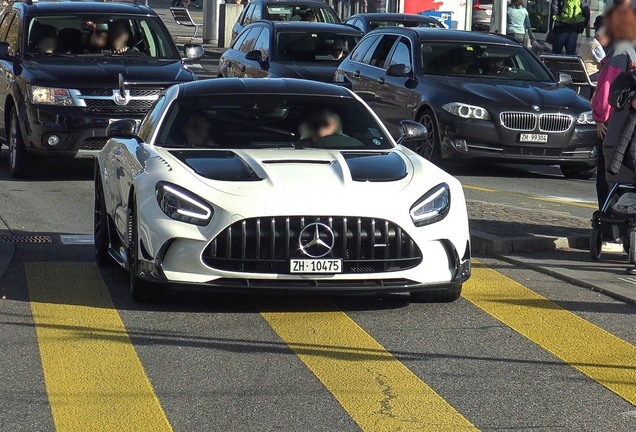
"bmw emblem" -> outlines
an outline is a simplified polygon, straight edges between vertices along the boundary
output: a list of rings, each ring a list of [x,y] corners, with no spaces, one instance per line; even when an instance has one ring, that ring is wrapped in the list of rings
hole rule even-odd
[[[536,111],[540,111],[540,107],[536,105],[534,105],[533,104],[532,109]]]

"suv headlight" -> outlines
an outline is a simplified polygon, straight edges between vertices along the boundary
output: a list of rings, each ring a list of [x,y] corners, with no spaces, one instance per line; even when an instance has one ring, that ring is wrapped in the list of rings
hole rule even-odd
[[[587,125],[595,124],[595,122],[592,116],[592,111],[588,111],[580,114],[577,119],[577,124],[589,124]]]
[[[428,225],[440,221],[446,217],[450,209],[450,191],[449,186],[445,183],[441,183],[429,191],[412,206],[410,210],[410,215],[413,222],[417,227]]]
[[[444,110],[456,116],[467,119],[490,120],[490,116],[488,112],[485,108],[479,107],[457,102],[451,102],[453,103],[448,103],[442,106]]]
[[[176,220],[196,225],[203,226],[207,225],[211,220],[213,213],[213,209],[201,198],[175,185],[164,182],[158,182],[156,186],[156,196],[157,202],[162,211],[169,217]]]
[[[42,104],[64,106],[74,106],[75,104],[69,90],[61,88],[55,88],[35,86],[29,86],[29,93],[31,102],[35,104]]]

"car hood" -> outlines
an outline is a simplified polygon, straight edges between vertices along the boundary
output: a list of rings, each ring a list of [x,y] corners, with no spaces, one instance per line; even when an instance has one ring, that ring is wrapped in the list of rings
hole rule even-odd
[[[440,91],[449,93],[449,97],[468,104],[487,104],[486,108],[498,106],[506,109],[516,107],[527,107],[535,105],[541,109],[548,107],[563,109],[573,109],[579,111],[589,110],[589,102],[579,96],[571,89],[553,83],[497,80],[493,79],[469,79],[453,77],[429,78]]]
[[[195,78],[192,73],[184,68],[181,60],[162,60],[107,57],[91,58],[54,58],[37,59],[24,63],[24,67],[33,75],[32,84],[55,87],[69,87],[81,82],[84,87],[103,87],[107,85],[116,86],[118,82],[118,77],[121,73],[127,81],[138,82],[157,82],[166,83],[191,81]]]
[[[270,74],[283,78],[297,78],[330,83],[334,82],[334,75],[339,63],[335,62],[324,62],[327,64],[322,64],[314,62],[277,62],[270,65]]]

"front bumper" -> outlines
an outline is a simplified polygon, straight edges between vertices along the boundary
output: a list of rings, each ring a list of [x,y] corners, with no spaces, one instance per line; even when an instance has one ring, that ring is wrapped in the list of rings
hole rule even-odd
[[[568,164],[595,167],[597,158],[597,140],[596,129],[594,125],[573,125],[564,132],[543,132],[539,131],[527,132],[548,135],[548,143],[520,143],[520,136],[522,132],[505,128],[496,124],[494,119],[489,121],[464,119],[444,112],[437,113],[441,144],[441,155],[443,159],[474,160],[486,160],[513,163],[552,164]]]

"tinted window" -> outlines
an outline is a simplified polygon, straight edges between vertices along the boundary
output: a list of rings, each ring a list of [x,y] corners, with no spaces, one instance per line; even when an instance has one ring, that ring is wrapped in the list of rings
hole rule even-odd
[[[9,27],[15,15],[13,13],[9,13],[4,16],[4,18],[1,23],[0,26],[0,38],[2,41],[6,41],[6,38]]]
[[[244,26],[248,24],[249,24],[249,20],[254,9],[257,5],[255,4],[249,4],[245,9],[243,13],[242,21],[241,22]]]
[[[260,50],[262,54],[263,58],[267,58],[269,55],[270,33],[269,28],[263,28],[261,33],[255,44],[254,50]]]
[[[266,9],[267,11],[266,18],[273,21],[310,21],[312,14],[317,22],[340,23],[340,20],[328,6],[323,7],[296,5],[269,5]]]
[[[246,53],[253,50],[256,41],[263,27],[255,27],[248,30],[247,34],[243,42],[240,47],[240,51]]]
[[[139,128],[138,135],[142,141],[147,143],[149,142],[154,131],[159,122],[159,120],[163,114],[167,103],[167,99],[164,92],[158,99],[154,104],[145,117],[141,124]]]
[[[346,34],[327,32],[315,32],[311,33],[299,32],[279,32],[277,35],[277,60],[304,61],[332,61],[344,59],[357,43],[359,37]]]
[[[409,28],[422,27],[431,27],[444,28],[439,22],[434,21],[428,22],[424,22],[417,20],[378,20],[374,20],[369,22],[369,31],[382,27],[405,27]]]
[[[394,51],[389,65],[398,64],[402,64],[406,65],[406,72],[410,71],[412,66],[411,53],[411,45],[409,40],[405,38],[401,38],[396,47],[395,51]]]
[[[365,106],[352,98],[340,97],[276,94],[256,95],[241,94],[237,95],[202,96],[180,99],[169,108],[155,145],[170,147],[205,147],[223,149],[248,148],[282,148],[303,147],[345,149],[389,149],[393,147],[391,139],[383,133],[381,126]]]
[[[397,39],[397,36],[389,35],[383,35],[378,44],[374,47],[368,51],[363,60],[364,63],[384,69],[385,67],[386,60],[394,44]]]
[[[424,74],[454,76],[482,77],[487,78],[511,80],[552,82],[552,79],[536,58],[524,48],[520,46],[510,46],[483,44],[440,43],[423,43],[421,47],[422,55],[422,69]]]
[[[246,30],[248,31],[243,30],[239,35],[234,43],[231,48],[236,50],[240,50],[240,46],[241,47],[250,31],[251,30]]]
[[[370,36],[363,39],[355,49],[352,54],[350,58],[351,61],[360,62],[371,46],[378,40],[378,36]]]
[[[38,16],[31,19],[28,24],[28,31],[27,50],[30,55],[50,54],[50,47],[52,42],[54,48],[53,53],[69,55],[89,55],[120,54],[128,56],[174,59],[180,58],[171,36],[166,30],[159,19],[137,15],[133,16],[117,15],[60,15]],[[42,47],[43,41],[46,48]]]
[[[6,38],[6,42],[10,45],[11,49],[10,50],[10,54],[14,55],[20,51],[19,43],[20,27],[20,18],[17,16],[15,16],[10,25],[7,32]]]
[[[262,17],[261,10],[259,6],[260,5],[256,5],[251,16],[250,21],[252,22],[260,20]]]

